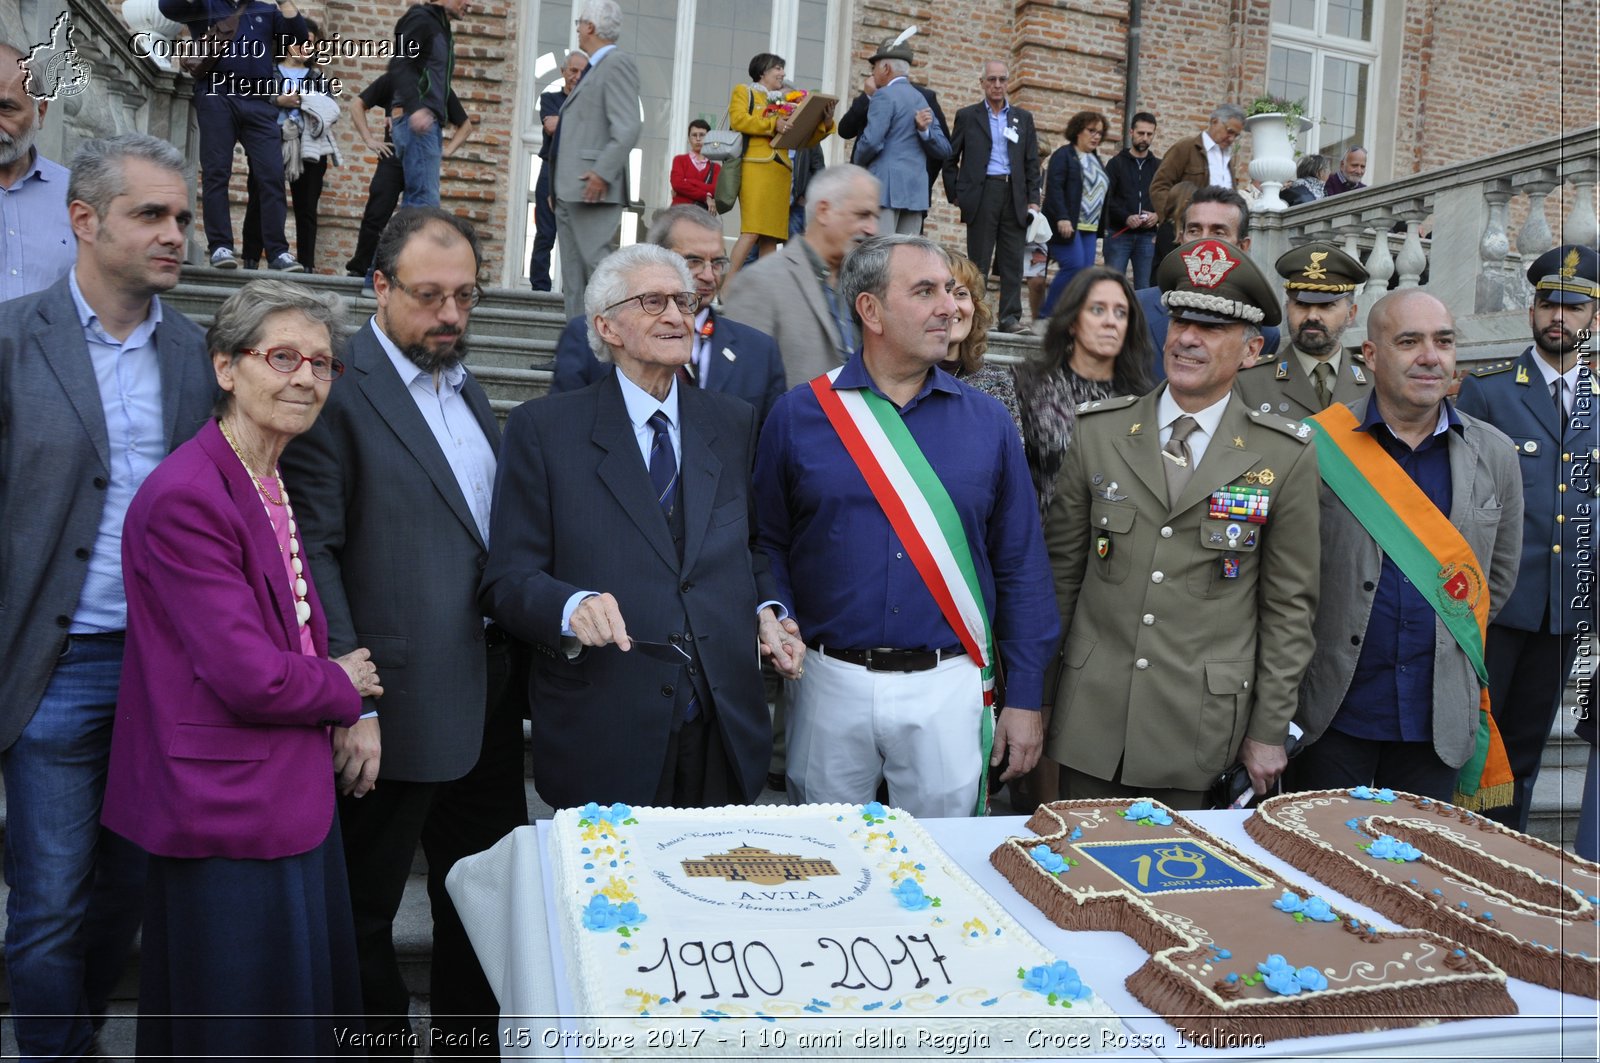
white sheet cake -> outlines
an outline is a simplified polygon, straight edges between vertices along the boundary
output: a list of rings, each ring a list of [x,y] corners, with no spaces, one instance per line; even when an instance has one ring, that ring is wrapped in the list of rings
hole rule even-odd
[[[949,859],[908,813],[873,805],[750,806],[692,810],[589,806],[557,813],[550,844],[563,943],[579,1019],[567,1039],[584,1053],[791,1055],[809,1054],[1004,1055],[1034,1029],[1047,1037],[1054,1056],[1114,1049],[1125,1030],[1069,964],[1050,954]]]

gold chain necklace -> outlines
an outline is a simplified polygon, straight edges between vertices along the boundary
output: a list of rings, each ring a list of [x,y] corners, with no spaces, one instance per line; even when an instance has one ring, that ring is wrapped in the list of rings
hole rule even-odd
[[[219,419],[218,426],[228,444],[252,479],[265,500],[276,506],[284,507],[287,497],[286,491],[282,486],[282,477],[275,466],[272,475],[278,480],[282,493],[281,497],[273,497],[261,479],[248,463],[225,421]]]

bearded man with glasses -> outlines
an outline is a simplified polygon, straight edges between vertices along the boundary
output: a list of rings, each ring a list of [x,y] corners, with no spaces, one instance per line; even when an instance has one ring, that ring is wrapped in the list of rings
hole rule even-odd
[[[435,1053],[493,1045],[499,1009],[443,884],[455,860],[488,847],[527,820],[521,733],[526,650],[484,617],[477,604],[477,585],[488,556],[491,499],[500,435],[488,398],[461,361],[483,255],[472,225],[435,207],[397,211],[379,240],[374,263],[377,312],[349,344],[349,368],[314,427],[293,441],[281,460],[294,499],[304,552],[325,606],[333,655],[366,645],[385,680],[385,696],[353,728],[335,728],[335,768],[341,773],[338,808],[349,875],[367,1031],[373,1045],[409,1045],[408,992],[396,959],[391,928],[419,840],[427,858],[434,930],[431,996]]]
[[[483,610],[535,650],[529,688],[535,788],[555,808],[595,802],[701,807],[750,802],[762,792],[771,745],[771,731],[754,642],[784,676],[799,677],[806,653],[797,628],[780,606],[764,557],[752,554],[751,468],[759,432],[755,408],[730,396],[678,384],[692,354],[699,298],[682,257],[649,243],[616,251],[601,263],[584,292],[593,350],[617,368],[590,387],[525,403],[510,415],[495,493],[489,562],[481,588]]]
[[[756,408],[760,425],[785,388],[784,364],[776,341],[766,333],[724,317],[713,305],[728,270],[720,220],[696,206],[678,205],[658,213],[645,240],[677,253],[687,264],[700,305],[694,316],[693,357],[687,369],[688,384],[737,396]],[[611,366],[599,360],[591,348],[586,316],[573,317],[557,343],[551,393],[577,390],[610,375]]]

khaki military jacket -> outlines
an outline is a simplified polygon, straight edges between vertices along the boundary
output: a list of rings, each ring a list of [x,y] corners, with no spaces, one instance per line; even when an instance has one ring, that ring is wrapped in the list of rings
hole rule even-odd
[[[1235,763],[1243,738],[1282,744],[1296,707],[1297,689],[1312,652],[1312,625],[1319,587],[1318,472],[1309,427],[1249,409],[1234,395],[1177,505],[1168,505],[1157,414],[1158,393],[1085,405],[1046,520],[1046,539],[1065,636],[1047,750],[1052,759],[1099,778],[1111,779],[1121,761],[1123,784],[1204,791],[1219,773]],[[1266,509],[1260,522],[1215,510],[1252,501]]]
[[[1240,371],[1233,387],[1248,409],[1299,421],[1322,411],[1313,382],[1308,378],[1293,347],[1289,344],[1278,357],[1260,362],[1253,367]],[[1349,404],[1364,398],[1371,393],[1374,375],[1358,351],[1345,350],[1333,391],[1333,402]]]

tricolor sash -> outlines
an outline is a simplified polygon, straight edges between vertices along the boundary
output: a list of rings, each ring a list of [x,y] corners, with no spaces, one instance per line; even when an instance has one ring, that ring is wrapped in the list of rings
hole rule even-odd
[[[1316,434],[1321,477],[1428,602],[1469,659],[1480,682],[1479,724],[1474,751],[1459,772],[1454,802],[1470,809],[1492,808],[1512,802],[1514,779],[1490,707],[1484,648],[1489,608],[1488,586],[1476,556],[1459,531],[1370,434],[1362,431],[1351,409],[1338,402],[1308,420]]]
[[[996,653],[973,554],[955,504],[892,403],[869,389],[834,390],[833,384],[842,366],[808,382],[821,408],[907,552],[946,621],[955,632],[967,654],[982,670],[984,710],[981,714],[980,743],[982,763],[976,814],[983,814],[987,801],[987,767],[993,744],[993,707]]]

